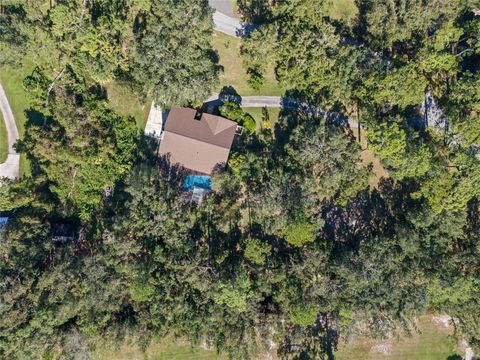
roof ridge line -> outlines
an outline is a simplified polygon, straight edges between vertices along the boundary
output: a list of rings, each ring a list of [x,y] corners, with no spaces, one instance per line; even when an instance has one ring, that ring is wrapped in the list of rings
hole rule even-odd
[[[229,150],[232,148],[219,145],[213,143],[200,140],[200,139],[189,136],[172,131],[168,130],[164,130],[164,132],[168,132],[186,138],[196,141],[214,146],[220,148]]]

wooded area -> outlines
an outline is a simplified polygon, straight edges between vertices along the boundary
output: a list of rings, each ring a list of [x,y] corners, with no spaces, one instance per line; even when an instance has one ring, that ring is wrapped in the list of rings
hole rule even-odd
[[[21,85],[28,95],[25,131],[16,147],[28,160],[31,170],[19,180],[0,188],[0,211],[11,217],[0,233],[0,358],[82,359],[103,343],[120,344],[127,337],[146,349],[153,338],[176,337],[214,349],[234,359],[250,359],[272,350],[282,359],[330,359],[339,342],[355,336],[382,338],[415,330],[415,319],[431,311],[457,318],[456,335],[480,353],[480,16],[475,15],[476,0],[358,0],[342,13],[333,0],[237,0],[243,20],[260,24],[242,42],[241,57],[253,91],[263,86],[272,68],[287,98],[309,105],[281,109],[277,122],[264,127],[232,102],[219,108],[223,116],[245,124],[246,131],[237,139],[225,171],[214,175],[212,193],[196,208],[181,195],[182,178],[157,159],[155,143],[141,134],[133,117],[113,111],[106,84],[117,81],[127,85],[138,100],[153,99],[163,106],[200,106],[218,85],[221,69],[213,46],[213,11],[205,0],[83,0],[30,1],[14,0],[0,2],[0,66],[21,69],[25,61],[36,64]],[[373,167],[362,160],[362,149],[349,126],[334,121],[350,116],[366,129],[368,148],[389,175],[372,185]]]

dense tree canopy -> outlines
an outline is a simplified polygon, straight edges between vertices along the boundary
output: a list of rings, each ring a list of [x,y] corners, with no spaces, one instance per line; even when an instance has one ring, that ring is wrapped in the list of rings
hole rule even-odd
[[[0,59],[0,65],[11,64],[17,64],[21,62],[20,59],[25,53],[27,45],[28,36],[24,25],[26,16],[25,11],[22,7],[15,3],[8,4],[0,6],[0,48],[1,52]]]
[[[204,0],[185,0],[181,1],[164,0],[153,1],[148,11],[138,18],[138,27],[135,34],[136,40],[134,60],[132,66],[132,77],[137,84],[142,95],[154,99],[158,104],[181,105],[205,100],[210,96],[213,85],[217,82],[219,69],[216,63],[216,55],[211,46],[210,41],[213,29],[212,12]]]
[[[109,108],[105,100],[101,98],[101,88],[93,83],[90,89],[83,79],[68,68],[63,76],[56,84],[55,90],[48,94],[47,80],[42,73],[36,73],[25,79],[25,84],[32,94],[32,107],[28,110],[30,118],[26,128],[26,134],[19,147],[28,154],[34,174],[44,180],[49,189],[68,211],[71,206],[80,212],[80,218],[87,219],[98,208],[104,193],[115,186],[116,182],[128,173],[135,157],[137,131],[134,119],[117,115]],[[47,93],[47,100],[43,99]]]

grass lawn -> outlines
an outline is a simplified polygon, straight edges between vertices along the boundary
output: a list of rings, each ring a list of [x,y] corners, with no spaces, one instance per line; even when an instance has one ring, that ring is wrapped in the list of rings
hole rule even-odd
[[[264,118],[264,108],[258,107],[256,108],[243,108],[243,110],[252,116],[256,121],[257,125],[263,124],[262,123]],[[278,121],[280,110],[282,109],[278,108],[267,108],[268,114],[268,121],[270,125],[270,126],[273,130],[274,124]]]
[[[154,341],[147,349],[145,353],[141,352],[137,345],[133,344],[124,344],[121,348],[116,350],[102,349],[102,352],[94,355],[93,358],[100,360],[109,360],[113,359],[118,360],[138,360],[142,359],[155,360],[226,360],[227,357],[218,355],[214,350],[209,351],[198,348],[193,348],[187,344],[176,343],[173,339],[165,339],[163,340]]]
[[[280,96],[284,94],[285,89],[281,88],[275,77],[273,66],[267,73],[265,85],[259,90],[254,90],[248,85],[247,81],[248,77],[245,70],[240,53],[241,40],[237,38],[215,31],[213,37],[213,47],[218,51],[220,65],[222,65],[224,70],[220,77],[220,84],[214,89],[217,93],[225,86],[233,86],[240,96],[259,95]]]
[[[330,15],[333,19],[343,21],[350,25],[357,16],[359,11],[357,6],[354,0],[332,0],[331,5],[329,5],[329,9]]]
[[[367,133],[363,128],[361,129],[360,138],[361,152],[360,157],[365,166],[372,163],[373,167],[372,172],[373,176],[370,178],[369,183],[371,188],[377,188],[382,177],[383,178],[388,178],[389,175],[386,169],[381,165],[380,161],[368,148]],[[352,129],[354,135],[358,142],[358,129]]]
[[[2,114],[0,112],[0,164],[1,164],[6,161],[8,153],[8,141],[6,128],[5,123],[4,123]]]
[[[460,355],[461,353],[459,346],[452,336],[453,330],[452,326],[446,327],[442,324],[436,322],[432,319],[432,315],[426,315],[419,318],[418,325],[419,333],[413,333],[411,337],[404,337],[397,339],[378,341],[366,339],[354,339],[348,344],[339,344],[339,349],[335,354],[336,360],[348,360],[352,359],[361,360],[378,360],[382,359],[395,360],[401,360],[405,359],[414,360],[447,360],[448,358],[455,359],[454,355]]]
[[[107,94],[110,104],[115,111],[122,115],[130,116],[134,117],[139,128],[143,130],[147,120],[151,104],[150,101],[143,103],[139,100],[138,96],[127,86],[129,85],[118,81],[113,81],[102,84],[107,89]]]
[[[238,5],[237,0],[229,0],[231,1],[231,5],[233,16],[234,17],[240,19],[241,17],[239,13],[238,12]]]
[[[459,359],[453,356],[462,354],[458,343],[453,337],[453,329],[451,325],[447,327],[440,322],[435,321],[431,315],[424,315],[419,318],[417,324],[419,333],[414,333],[410,336],[404,336],[399,339],[385,340],[375,340],[359,338],[352,339],[348,344],[340,343],[338,350],[335,354],[335,360],[402,360],[406,359],[413,360],[436,360]],[[101,352],[94,354],[93,358],[100,360],[141,360],[226,360],[228,356],[220,356],[214,351],[209,351],[198,348],[193,348],[186,344],[178,343],[169,338],[153,342],[144,353],[140,351],[137,345],[127,342],[119,349],[114,350],[102,348]],[[275,360],[276,354],[271,354]]]
[[[24,127],[26,120],[25,110],[28,108],[28,102],[26,94],[23,87],[23,79],[32,72],[34,68],[34,64],[26,61],[23,67],[19,69],[14,69],[7,67],[0,67],[0,81],[6,93],[16,121],[20,137],[23,137],[25,131]],[[25,154],[22,154],[20,158],[20,176],[22,176],[29,173],[29,165]]]

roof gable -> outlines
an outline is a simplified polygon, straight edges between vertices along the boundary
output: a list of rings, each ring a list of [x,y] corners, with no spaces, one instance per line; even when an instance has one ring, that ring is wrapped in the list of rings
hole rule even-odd
[[[206,174],[210,174],[217,166],[224,167],[228,158],[229,152],[233,142],[237,126],[235,122],[210,114],[201,114],[200,118],[196,118],[197,113],[196,110],[187,108],[173,108],[170,112],[166,121],[164,134],[160,144],[160,154],[168,156],[172,165],[177,164],[194,171]]]
[[[165,132],[170,132],[197,140],[214,145],[230,149],[235,133],[237,125],[235,122],[225,119],[221,117],[204,113],[199,120],[195,119],[196,110],[187,108],[173,108],[170,112],[166,121]]]
[[[203,114],[202,116],[203,120],[207,123],[213,135],[217,135],[224,131],[225,131],[232,127],[231,121],[229,121],[220,117],[208,114]],[[235,126],[236,128],[236,123]]]

